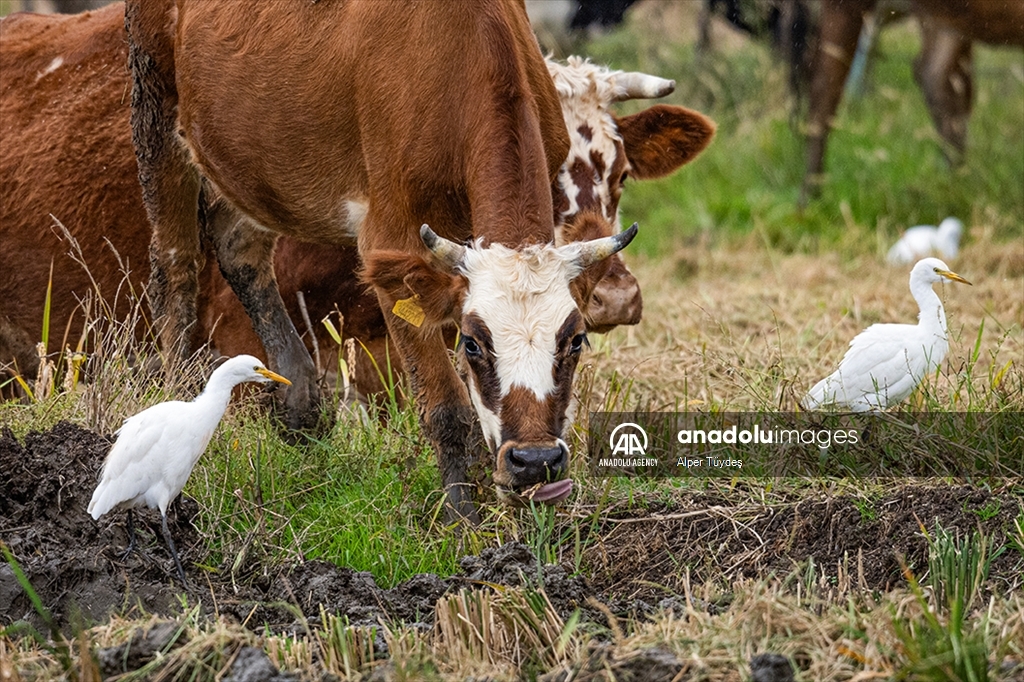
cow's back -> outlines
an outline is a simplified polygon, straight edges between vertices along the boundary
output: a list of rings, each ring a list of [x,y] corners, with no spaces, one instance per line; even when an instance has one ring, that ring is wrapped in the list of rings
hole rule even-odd
[[[437,4],[355,0],[348,2],[266,4],[242,14],[230,3],[182,3],[178,17],[175,63],[182,127],[202,171],[232,203],[265,228],[314,240],[345,241],[348,201],[373,202],[373,213],[380,224],[402,223],[397,240],[406,248],[420,249],[417,228],[422,221],[437,225],[440,233],[464,239],[473,233],[472,221],[493,221],[487,228],[503,232],[551,233],[548,182],[564,159],[568,144],[556,95],[523,12],[513,0],[453,4],[438,12]],[[500,196],[512,196],[539,206],[500,207]],[[531,224],[504,225],[510,214]],[[403,224],[414,214],[417,224]],[[510,178],[522,186],[508,188]]]
[[[1019,46],[1024,47],[1024,4],[1019,0],[961,0],[957,3],[946,0],[915,0],[914,8],[923,15],[932,17],[952,28],[965,37],[997,45]]]
[[[0,21],[0,184],[0,310],[6,330],[19,329],[21,342],[41,340],[43,310],[51,262],[55,295],[52,302],[51,349],[58,343],[79,301],[93,289],[90,277],[68,254],[72,249],[53,224],[51,213],[75,235],[85,261],[106,300],[112,299],[124,277],[104,238],[108,236],[128,267],[140,266],[145,270],[132,278],[136,286],[144,282],[148,245],[148,228],[131,147],[129,85],[121,3],[86,14],[73,16],[17,14]],[[22,356],[22,349],[2,347],[5,341],[0,330],[0,352]],[[78,315],[71,341],[80,336],[82,317]]]

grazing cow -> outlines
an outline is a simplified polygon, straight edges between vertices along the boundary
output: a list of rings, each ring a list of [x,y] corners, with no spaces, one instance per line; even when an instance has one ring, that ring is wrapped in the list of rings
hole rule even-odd
[[[304,425],[318,403],[313,365],[286,313],[274,279],[271,256],[277,234],[343,244],[355,229],[366,282],[372,283],[411,381],[424,430],[434,444],[451,510],[464,517],[476,515],[466,487],[474,409],[495,459],[493,480],[511,494],[535,490],[537,500],[567,495],[568,448],[562,439],[574,371],[586,337],[580,309],[602,274],[603,260],[629,243],[636,229],[605,238],[555,246],[551,183],[570,147],[556,93],[519,0],[457,4],[380,2],[261,4],[241,13],[230,3],[128,1],[126,13],[133,84],[132,125],[143,195],[154,230],[151,293],[166,349],[183,346],[196,319],[195,301],[201,257],[197,214],[204,213],[224,275],[245,306],[274,367],[295,382],[286,399],[289,425]],[[468,379],[464,384],[446,356],[441,328],[450,321],[460,326],[459,359]],[[591,212],[575,222],[581,234],[602,233],[609,221]]]
[[[555,84],[572,147],[552,186],[557,244],[581,239],[575,228],[576,217],[586,211],[598,212],[608,220],[614,232],[620,231],[618,204],[626,178],[645,179],[665,176],[694,158],[709,143],[715,127],[708,119],[683,107],[659,105],[629,116],[617,117],[609,110],[614,102],[640,97],[662,96],[670,92],[674,83],[643,74],[612,71],[571,56],[565,64],[548,59],[547,65]],[[389,361],[395,370],[401,365],[400,356],[384,346],[385,322],[374,297],[362,292],[354,278],[352,265],[359,259],[353,247],[315,245],[282,238],[275,253],[275,267],[282,296],[293,320],[302,320],[296,293],[302,291],[311,321],[318,321],[338,309],[344,316],[344,335],[357,338],[371,353],[358,353],[355,374],[358,388],[364,395],[381,390],[378,373]],[[202,329],[212,330],[212,346],[227,356],[245,353],[264,354],[241,305],[215,269],[207,268],[200,289],[200,320]],[[608,269],[582,309],[588,332],[604,332],[620,324],[637,324],[643,307],[639,284],[617,256],[608,258]],[[335,355],[339,348],[326,337],[320,349],[323,356]]]
[[[940,134],[947,144],[946,155],[952,163],[960,163],[965,149],[967,125],[972,102],[972,41],[977,40],[992,44],[1024,46],[1024,3],[1018,0],[911,0],[911,10],[920,20],[922,27],[922,50],[915,64],[915,77],[924,94],[931,115]],[[877,0],[822,0],[820,20],[820,36],[811,71],[810,100],[806,155],[807,165],[800,198],[801,205],[819,193],[823,177],[825,150],[831,123],[837,109],[863,23],[863,14],[875,8]]]

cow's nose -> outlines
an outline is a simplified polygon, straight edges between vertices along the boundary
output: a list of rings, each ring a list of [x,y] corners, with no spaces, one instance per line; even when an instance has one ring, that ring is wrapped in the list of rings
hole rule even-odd
[[[565,447],[560,444],[554,447],[532,447],[512,448],[507,455],[508,463],[510,470],[521,485],[526,486],[559,479],[568,466],[568,453]]]

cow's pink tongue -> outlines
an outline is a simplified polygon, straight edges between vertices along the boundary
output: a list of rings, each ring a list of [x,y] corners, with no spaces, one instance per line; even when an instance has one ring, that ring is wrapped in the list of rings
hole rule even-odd
[[[567,478],[551,483],[546,484],[536,489],[528,498],[534,501],[550,504],[555,504],[567,498],[570,494],[572,490],[572,479]]]

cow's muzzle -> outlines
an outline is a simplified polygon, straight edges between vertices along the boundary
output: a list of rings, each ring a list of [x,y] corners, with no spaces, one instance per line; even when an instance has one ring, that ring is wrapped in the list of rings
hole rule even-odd
[[[588,332],[605,333],[619,325],[634,325],[640,322],[642,314],[642,297],[639,285],[634,276],[629,271],[607,276],[600,281],[591,295],[586,312],[586,323]]]
[[[502,449],[501,454],[504,474],[506,493],[511,492],[526,499],[553,504],[566,498],[571,493],[572,481],[564,477],[568,471],[569,455],[568,446],[559,438],[554,444],[511,444]]]

